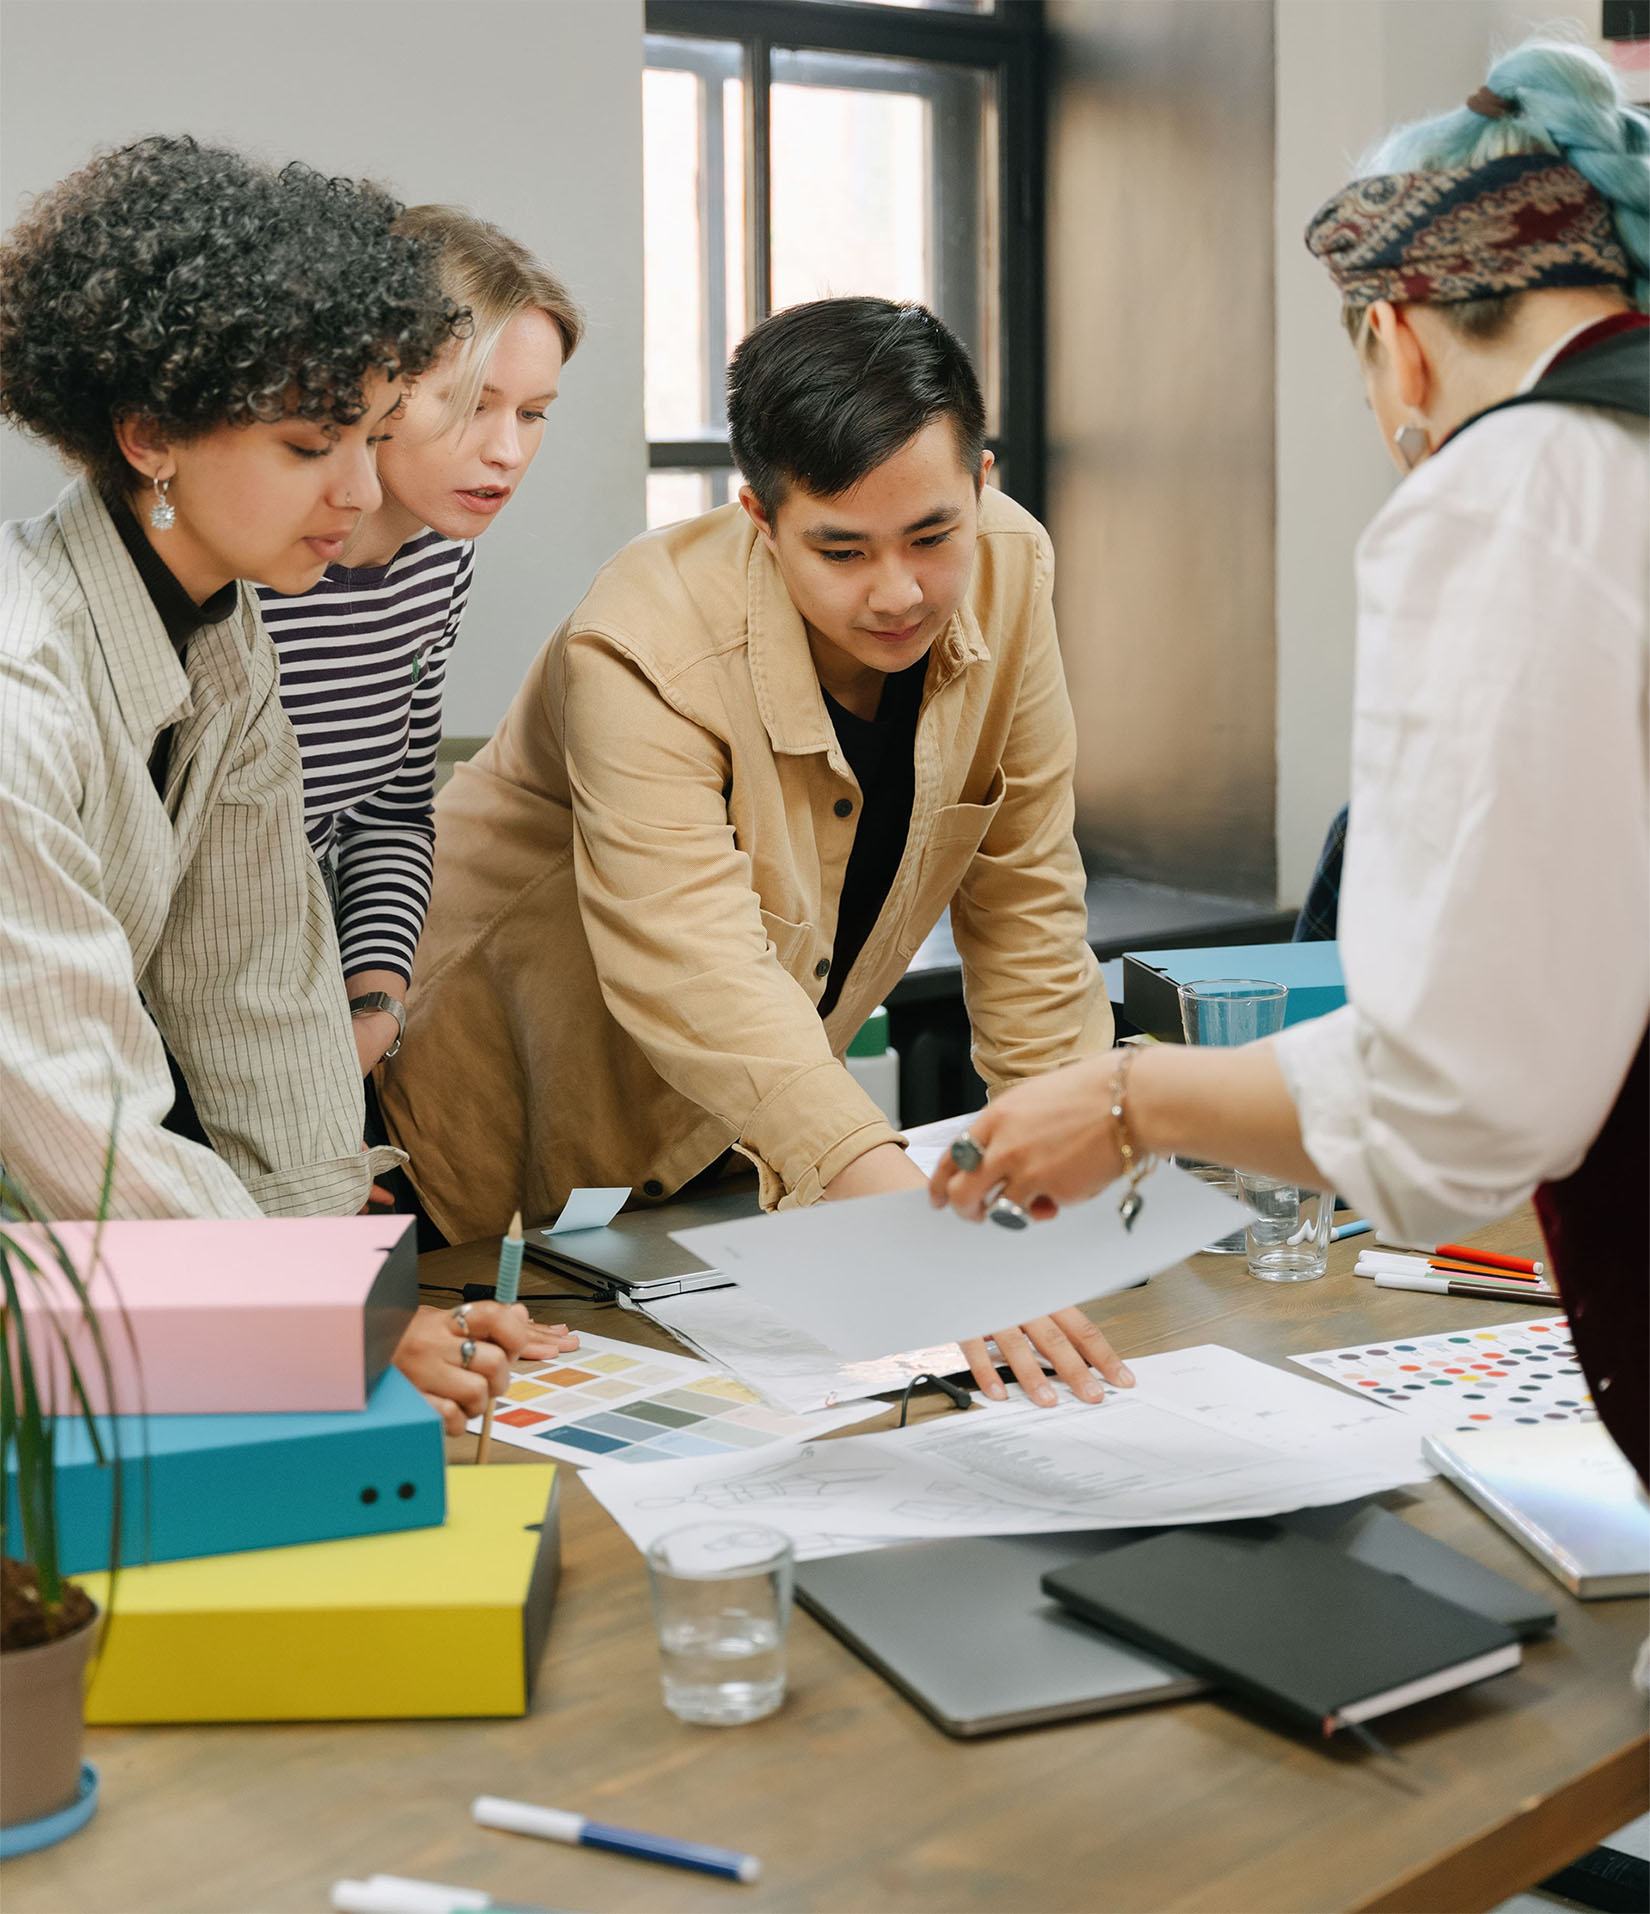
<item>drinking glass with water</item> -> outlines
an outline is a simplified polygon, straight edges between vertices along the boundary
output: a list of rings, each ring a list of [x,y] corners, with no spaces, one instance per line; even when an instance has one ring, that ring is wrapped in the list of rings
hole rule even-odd
[[[780,1707],[786,1688],[785,1640],[793,1594],[794,1566],[790,1539],[773,1529],[731,1522],[701,1522],[658,1537],[647,1552],[660,1651],[665,1706],[681,1720],[702,1725],[737,1725],[763,1718]]]
[[[1247,1044],[1278,1033],[1284,1026],[1288,992],[1285,986],[1263,980],[1247,978],[1215,978],[1185,982],[1178,987],[1183,1034],[1188,1045],[1231,1047]],[[1236,1175],[1231,1168],[1176,1154],[1175,1163],[1224,1194],[1237,1195]],[[1240,1230],[1205,1246],[1205,1253],[1238,1254],[1245,1252],[1245,1232]]]
[[[1241,1170],[1236,1177],[1242,1194],[1252,1213],[1244,1235],[1249,1272],[1258,1279],[1277,1282],[1302,1282],[1325,1275],[1334,1211],[1334,1195]]]

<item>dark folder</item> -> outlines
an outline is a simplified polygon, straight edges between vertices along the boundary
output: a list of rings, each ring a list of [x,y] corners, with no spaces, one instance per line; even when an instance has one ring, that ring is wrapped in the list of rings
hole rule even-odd
[[[1269,1522],[1183,1529],[1044,1574],[1042,1587],[1071,1611],[1170,1662],[1326,1735],[1516,1666],[1522,1652],[1509,1630],[1315,1540]]]

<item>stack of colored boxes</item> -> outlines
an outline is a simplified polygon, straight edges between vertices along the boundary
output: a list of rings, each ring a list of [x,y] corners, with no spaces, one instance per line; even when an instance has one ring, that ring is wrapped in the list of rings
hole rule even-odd
[[[107,1606],[116,1468],[122,1489],[113,1611],[86,1700],[90,1723],[373,1718],[524,1714],[548,1622],[559,1565],[555,1473],[547,1464],[446,1471],[440,1416],[390,1361],[418,1302],[413,1225],[400,1218],[129,1222],[105,1225],[91,1290],[113,1378],[114,1408],[94,1391],[103,1460],[57,1377],[58,1524],[62,1567]],[[88,1381],[98,1368],[88,1329],[64,1288],[29,1302],[32,1348],[51,1343],[53,1312]],[[90,1259],[92,1225],[56,1226],[83,1273]],[[8,1526],[16,1519],[15,1480],[7,1480]]]

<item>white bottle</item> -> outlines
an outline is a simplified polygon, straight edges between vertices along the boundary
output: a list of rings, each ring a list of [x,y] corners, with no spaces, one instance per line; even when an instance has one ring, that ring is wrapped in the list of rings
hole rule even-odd
[[[848,1069],[896,1129],[900,1128],[899,1101],[899,1055],[888,1043],[889,1019],[886,1007],[879,1005],[852,1040],[844,1060]]]

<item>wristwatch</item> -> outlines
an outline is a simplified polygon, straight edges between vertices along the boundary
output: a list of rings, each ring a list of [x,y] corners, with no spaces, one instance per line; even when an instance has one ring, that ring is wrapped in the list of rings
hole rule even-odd
[[[397,1028],[397,1038],[383,1054],[385,1059],[394,1057],[400,1049],[405,1026],[405,1008],[401,1001],[383,991],[372,991],[349,1000],[349,1008],[352,1018],[386,1011],[393,1017]]]

